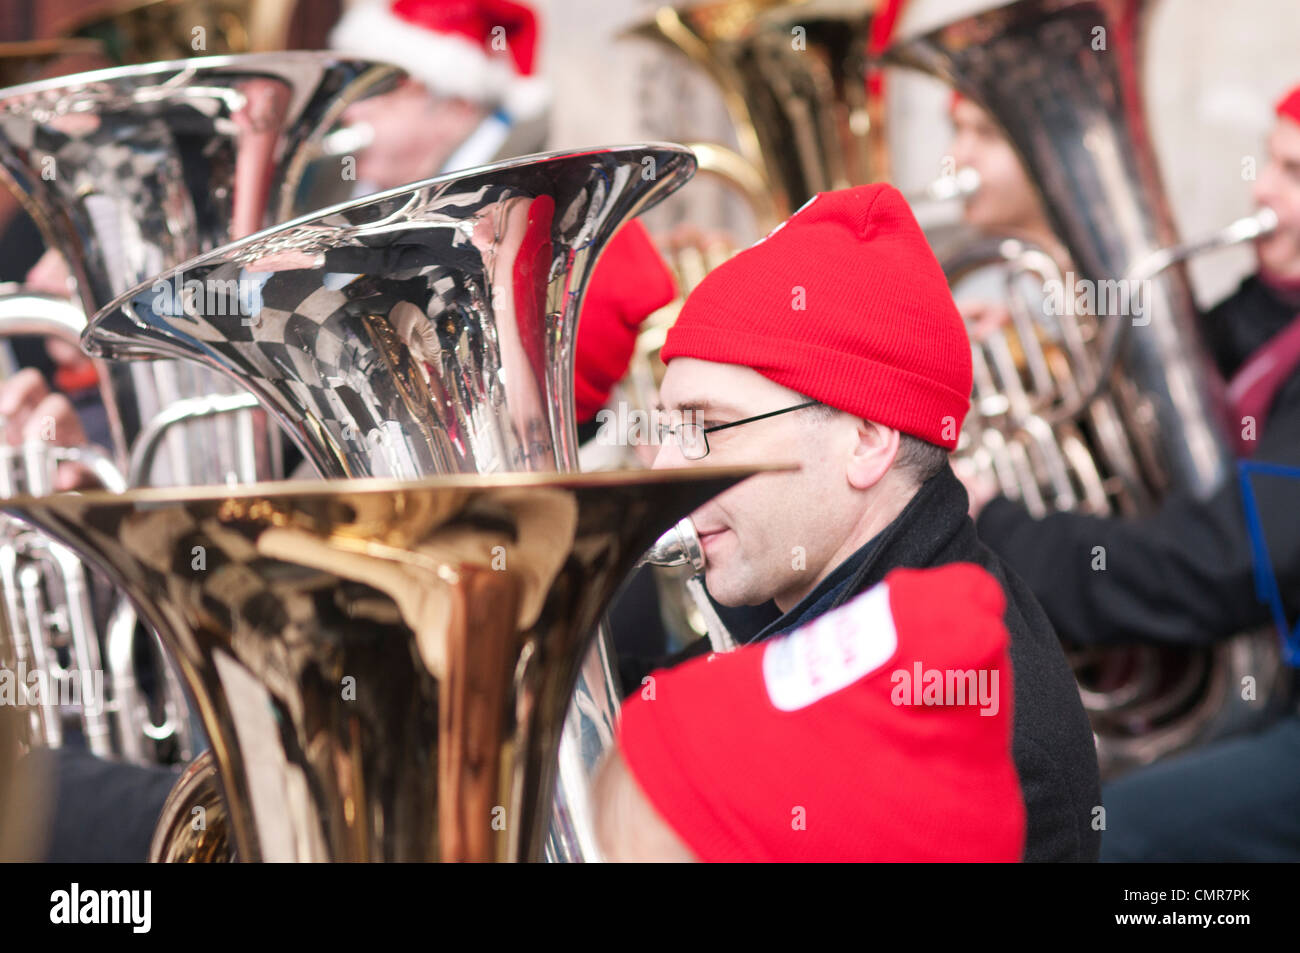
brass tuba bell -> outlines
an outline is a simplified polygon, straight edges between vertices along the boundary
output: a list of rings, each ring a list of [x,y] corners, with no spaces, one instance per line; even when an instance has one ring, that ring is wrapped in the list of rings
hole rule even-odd
[[[229,826],[216,814],[172,810],[174,830],[222,860],[225,831],[240,861],[509,861],[542,859],[561,734],[580,667],[605,606],[641,553],[667,525],[759,468],[700,468],[692,470],[561,475],[535,474],[446,477],[415,482],[359,481],[265,484],[234,488],[189,488],[15,498],[1,504],[93,561],[133,599],[176,658],[212,742]]]

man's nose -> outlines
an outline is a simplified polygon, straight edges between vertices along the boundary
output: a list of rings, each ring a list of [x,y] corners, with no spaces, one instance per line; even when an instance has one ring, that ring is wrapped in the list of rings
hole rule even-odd
[[[685,466],[685,459],[682,455],[676,439],[671,436],[667,436],[660,443],[655,457],[651,469],[661,469]]]

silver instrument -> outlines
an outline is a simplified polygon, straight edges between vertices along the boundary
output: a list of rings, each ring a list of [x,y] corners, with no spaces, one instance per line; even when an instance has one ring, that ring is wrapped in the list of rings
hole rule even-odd
[[[0,90],[0,177],[19,195],[51,245],[66,256],[86,313],[92,313],[128,288],[203,251],[290,216],[304,157],[352,100],[395,80],[396,69],[314,53],[283,53],[209,58],[117,68]],[[272,436],[261,413],[245,408],[188,421],[167,435],[165,455],[148,482],[181,484],[274,478]],[[156,362],[131,369],[138,426],[144,426],[180,399],[236,390],[221,378],[172,363]]]
[[[304,161],[349,102],[394,83],[398,70],[323,54],[278,53],[158,63],[92,72],[0,90],[0,178],[15,191],[46,237],[67,258],[82,306],[16,290],[0,296],[0,336],[37,333],[79,343],[87,314],[161,269],[290,215]],[[86,571],[67,549],[8,517],[0,534],[0,573],[8,637],[0,636],[0,656],[7,664],[33,666],[51,685],[102,684],[103,697],[81,704],[36,706],[31,712],[29,743],[61,744],[68,718],[79,717],[90,751],[133,761],[187,759],[192,755],[185,701],[177,676],[155,650],[155,691],[145,692],[137,668],[135,615],[123,602],[97,621]],[[100,385],[114,445],[111,458],[88,450],[33,448],[5,455],[0,495],[49,492],[56,463],[74,457],[95,470],[104,486],[118,490],[145,484],[246,482],[283,475],[278,437],[252,397],[219,375],[175,361],[135,365],[126,376],[100,364]]]
[[[193,739],[180,682],[155,639],[150,638],[151,670],[159,682],[151,694],[140,685],[136,616],[128,601],[119,597],[100,618],[95,611],[90,574],[76,553],[17,519],[0,516],[0,665],[27,688],[19,702],[23,745],[61,746],[69,732],[79,733],[92,754],[143,764],[192,757]],[[104,487],[117,493],[127,489],[121,466],[126,454],[116,402],[106,365],[95,362],[115,450],[90,447],[61,447],[41,442],[0,447],[0,497],[51,494],[58,465],[72,461],[90,470]],[[0,291],[0,339],[23,335],[58,339],[76,346],[86,325],[83,310],[63,298],[6,288]]]
[[[1064,304],[1046,316],[1012,305],[1012,324],[975,347],[975,398],[959,452],[977,466],[991,469],[1003,490],[1041,514],[1057,509],[1140,514],[1174,490],[1205,497],[1224,481],[1232,462],[1224,441],[1223,383],[1200,345],[1195,306],[1182,261],[1200,248],[1253,237],[1270,226],[1266,215],[1243,220],[1208,241],[1180,247],[1161,184],[1134,78],[1141,75],[1138,41],[1146,0],[1019,0],[898,43],[886,60],[935,74],[982,106],[1000,123],[1040,192],[1053,229],[1070,254],[1069,266],[1027,243],[993,239],[992,258],[1009,262],[1012,274],[1036,273],[1062,284]],[[1075,652],[1072,661],[1095,730],[1103,773],[1110,775],[1210,737],[1247,717],[1236,686],[1242,673],[1255,675],[1264,699],[1280,671],[1274,638],[1254,632],[1208,649],[1133,647]],[[1117,292],[1090,314],[1076,312],[1072,279],[1103,293]],[[1103,35],[1107,49],[1093,50],[1094,37]]]
[[[200,256],[123,295],[94,317],[83,342],[89,351],[112,359],[163,355],[198,362],[235,380],[259,399],[325,477],[390,476],[570,469],[576,465],[576,433],[572,403],[574,328],[583,292],[600,251],[619,225],[680,187],[694,171],[693,156],[678,146],[654,144],[532,156],[430,180],[321,211]],[[561,746],[556,810],[547,855],[555,860],[594,857],[585,809],[587,772],[612,740],[619,696],[603,635],[584,663]],[[227,292],[214,298],[156,294],[155,285],[174,288],[184,279]]]
[[[706,591],[705,580],[706,557],[692,520],[687,517],[680,520],[657,540],[655,544],[641,559],[638,565],[666,567],[687,567],[690,574],[684,584],[686,590],[704,624],[706,635],[714,652],[729,652],[737,647],[736,641],[718,614]]]
[[[924,203],[940,203],[963,200],[975,194],[980,186],[980,175],[974,168],[962,167],[950,174],[937,177],[925,186],[905,194],[906,201],[912,205]]]

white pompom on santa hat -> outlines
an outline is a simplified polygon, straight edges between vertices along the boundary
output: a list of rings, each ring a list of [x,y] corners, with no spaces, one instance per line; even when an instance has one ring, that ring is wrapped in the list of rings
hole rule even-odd
[[[514,120],[528,120],[542,114],[550,98],[546,81],[534,74],[537,46],[537,22],[533,10],[524,4],[502,0],[364,0],[351,6],[330,34],[330,46],[337,51],[398,65],[436,94],[501,107]]]

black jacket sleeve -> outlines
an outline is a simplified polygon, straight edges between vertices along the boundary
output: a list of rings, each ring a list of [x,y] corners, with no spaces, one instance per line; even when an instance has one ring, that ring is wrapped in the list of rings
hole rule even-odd
[[[1175,644],[1205,644],[1269,620],[1269,608],[1257,597],[1240,479],[1235,471],[1208,501],[1173,495],[1151,516],[1133,520],[1062,513],[1035,520],[1019,505],[999,498],[988,505],[977,520],[978,535],[1027,581],[1062,638],[1081,645],[1141,641]],[[1300,480],[1251,476],[1265,538],[1284,601],[1300,590]],[[1253,460],[1300,467],[1300,375],[1292,375],[1276,399]]]

